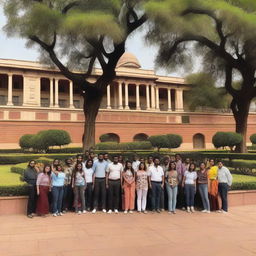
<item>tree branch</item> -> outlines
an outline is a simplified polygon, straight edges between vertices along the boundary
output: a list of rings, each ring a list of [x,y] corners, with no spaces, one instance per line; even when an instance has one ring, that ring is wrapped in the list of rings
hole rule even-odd
[[[66,14],[68,11],[74,7],[79,5],[79,1],[75,1],[70,3],[62,9],[62,14]]]
[[[131,23],[127,24],[128,29],[127,32],[128,35],[138,28],[139,27],[143,25],[147,20],[148,18],[146,14],[143,15],[138,19],[135,21]]]
[[[225,86],[226,90],[231,94],[233,98],[237,97],[237,94],[240,92],[236,90],[235,90],[232,85],[233,79],[232,80],[233,72],[232,74],[233,70],[231,66],[227,65],[225,67],[225,76],[226,74]]]

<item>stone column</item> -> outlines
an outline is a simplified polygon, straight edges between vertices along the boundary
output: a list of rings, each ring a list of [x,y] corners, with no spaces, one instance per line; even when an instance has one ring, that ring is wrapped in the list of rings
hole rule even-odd
[[[129,100],[128,87],[128,83],[125,83],[125,109],[127,110],[131,109],[129,107]]]
[[[53,78],[48,79],[50,80],[50,105],[48,106],[53,107],[54,105],[54,97],[53,86],[53,82],[54,84]]]
[[[57,107],[58,109],[59,105],[59,91],[58,93],[59,83],[58,85],[59,81],[58,79],[55,79],[55,103],[54,107]]]
[[[12,96],[12,74],[8,74],[8,97],[7,104],[8,106],[12,106],[13,105]]]
[[[73,99],[73,81],[69,81],[69,85],[70,95],[69,101],[70,99],[69,106],[70,108],[74,108]]]
[[[150,110],[150,98],[149,89],[149,85],[146,85],[146,110]]]
[[[155,110],[156,105],[155,104],[155,86],[153,85],[151,85],[151,106],[152,110]]]
[[[141,110],[140,103],[140,97],[139,90],[139,86],[140,85],[136,84],[136,110]]]
[[[107,87],[107,109],[111,109],[111,89],[109,84]]]
[[[171,102],[171,88],[167,88],[168,100],[168,111],[172,111]]]
[[[159,105],[159,89],[160,88],[156,87],[156,110],[160,110]]]
[[[178,88],[178,89],[175,90],[175,111],[179,112],[183,112],[184,111],[183,104],[183,90]]]
[[[119,83],[119,94],[118,92],[119,96],[119,107],[117,108],[122,109],[123,109],[123,105],[122,90],[122,83]]]

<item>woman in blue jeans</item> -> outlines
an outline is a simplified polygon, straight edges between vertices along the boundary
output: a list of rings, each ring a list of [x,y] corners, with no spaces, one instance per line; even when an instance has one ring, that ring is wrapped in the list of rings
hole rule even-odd
[[[61,212],[63,199],[63,194],[64,190],[63,190],[65,179],[65,173],[64,173],[62,168],[61,165],[57,165],[55,169],[54,167],[52,174],[51,173],[52,185],[52,197],[53,203],[52,201],[53,209],[53,215],[54,217],[58,216],[62,216],[64,214]]]
[[[205,213],[210,213],[210,205],[208,195],[208,183],[209,185],[208,170],[207,172],[205,163],[202,162],[200,165],[200,169],[197,174],[198,178],[198,187],[199,191],[203,204],[204,209],[201,211]]]
[[[185,195],[186,199],[187,211],[188,213],[195,212],[194,207],[194,201],[196,189],[196,183],[197,177],[196,166],[193,162],[189,165],[189,169],[184,174],[182,185],[184,188],[185,186]]]
[[[178,174],[176,170],[176,166],[175,162],[171,162],[170,165],[169,169],[166,173],[166,178],[165,182],[168,196],[168,212],[171,213],[175,214],[176,212],[177,193],[178,191]]]

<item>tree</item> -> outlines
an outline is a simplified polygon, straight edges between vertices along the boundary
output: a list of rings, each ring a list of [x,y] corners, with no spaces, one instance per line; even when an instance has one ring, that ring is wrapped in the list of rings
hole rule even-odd
[[[118,61],[125,51],[125,44],[126,40],[131,33],[144,24],[147,18],[140,7],[142,1],[128,0],[90,0],[86,1],[64,0],[6,0],[4,8],[7,19],[7,25],[4,27],[8,35],[17,35],[28,40],[28,46],[39,45],[43,57],[55,65],[61,72],[66,77],[79,87],[84,100],[83,108],[85,118],[83,142],[83,150],[89,149],[95,145],[95,122],[103,95],[106,93],[107,85],[112,82],[115,77],[115,68]],[[102,69],[102,74],[98,76],[95,82],[90,81],[90,76],[96,63],[98,63]],[[80,70],[80,72],[73,72],[74,68]],[[67,59],[67,63],[63,62]]]
[[[160,44],[157,62],[167,67],[179,64],[184,64],[189,67],[191,56],[188,47],[191,47],[191,41],[197,54],[202,54],[204,58],[204,68],[205,68],[220,75],[221,71],[225,76],[225,88],[232,97],[230,106],[232,110],[236,124],[236,132],[242,134],[243,140],[237,148],[238,152],[247,152],[246,143],[247,124],[250,104],[252,100],[256,95],[255,79],[256,61],[256,2],[253,0],[206,0],[182,0],[178,1],[172,0],[151,0],[146,6],[146,11],[149,17],[153,20],[155,25],[151,27],[148,36],[151,40]],[[233,85],[235,75],[241,77],[241,85],[239,89],[235,88]]]
[[[253,142],[251,143],[255,145],[256,143],[256,134],[254,134],[250,136],[250,141]]]
[[[148,139],[152,145],[153,147],[157,148],[157,149],[159,152],[161,148],[167,148],[169,147],[169,143],[168,139],[166,135],[153,135],[155,136],[150,136]]]
[[[241,135],[241,134],[233,132],[218,132],[213,136],[212,141],[212,142],[216,148],[225,147],[229,147],[232,152],[235,146],[236,148],[238,144],[239,145],[243,139],[243,138]]]
[[[182,143],[182,137],[180,135],[174,134],[168,134],[166,135],[167,137],[169,146],[168,144],[169,149],[170,148],[176,148],[180,147],[180,146]]]
[[[31,134],[27,134],[23,135],[21,138],[20,136],[19,144],[20,146],[23,150],[32,148],[33,147],[32,143],[33,137],[35,135]]]
[[[191,111],[195,111],[198,107],[206,107],[210,108],[219,109],[228,108],[229,100],[227,95],[226,94],[225,90],[222,89],[224,88],[217,88],[215,84],[215,81],[211,74],[207,73],[196,73],[190,75],[186,77],[186,81],[191,87],[191,88],[188,93],[184,95],[184,100],[188,106]],[[220,101],[218,100],[223,98],[226,100]]]

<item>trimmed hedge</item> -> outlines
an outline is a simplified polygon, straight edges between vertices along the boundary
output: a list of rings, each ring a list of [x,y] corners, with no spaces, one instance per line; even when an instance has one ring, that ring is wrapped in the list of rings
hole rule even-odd
[[[250,136],[250,141],[253,143],[251,144],[256,144],[256,134],[254,134]]]
[[[231,149],[241,143],[243,139],[242,135],[238,133],[232,132],[217,132],[212,138],[212,142],[216,148],[226,147],[230,147],[230,149]]]
[[[104,142],[96,144],[96,150],[136,150],[138,149],[143,150],[147,150],[152,149],[152,146],[150,142],[148,141],[142,141],[140,142],[132,142],[124,143],[108,142]]]
[[[25,185],[21,185],[17,186],[0,186],[0,197],[3,196],[21,196],[28,195],[28,187]]]
[[[237,183],[233,183],[231,187],[231,190],[256,190],[256,182],[235,182]]]

